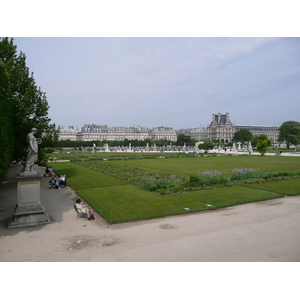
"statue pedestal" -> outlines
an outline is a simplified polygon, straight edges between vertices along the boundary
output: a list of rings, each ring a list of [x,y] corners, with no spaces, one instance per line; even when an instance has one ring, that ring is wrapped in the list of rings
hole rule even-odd
[[[33,176],[32,175],[27,177],[23,175],[17,176],[18,182],[18,204],[15,209],[14,213],[9,222],[8,227],[9,228],[32,226],[51,223],[48,215],[45,211],[43,207],[40,202],[40,182],[42,177],[38,174]]]

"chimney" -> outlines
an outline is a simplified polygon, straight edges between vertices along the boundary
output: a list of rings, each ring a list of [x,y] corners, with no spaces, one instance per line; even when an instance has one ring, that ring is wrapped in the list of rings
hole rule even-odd
[[[229,113],[226,113],[226,124],[231,124],[231,122],[229,118]]]

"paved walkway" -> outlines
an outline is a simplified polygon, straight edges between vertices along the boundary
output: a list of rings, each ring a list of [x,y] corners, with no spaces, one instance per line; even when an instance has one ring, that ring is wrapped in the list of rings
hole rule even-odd
[[[92,261],[96,262],[109,261],[174,262],[230,262],[239,261],[251,262],[268,261],[277,262],[282,261],[291,262],[300,261],[300,197],[287,197],[221,209],[214,211],[194,213],[150,220],[112,225],[108,225],[104,219],[97,215],[95,221],[86,221],[82,219],[77,219],[73,206],[78,196],[69,187],[58,190],[48,190],[48,184],[49,178],[43,178],[41,182],[41,201],[50,217],[51,224],[29,227],[7,229],[8,221],[13,214],[14,208],[17,203],[17,186],[14,176],[20,172],[21,166],[17,165],[12,167],[9,171],[7,182],[0,185],[0,261],[5,262],[56,261],[85,262]],[[42,175],[45,169],[37,167],[35,169]]]

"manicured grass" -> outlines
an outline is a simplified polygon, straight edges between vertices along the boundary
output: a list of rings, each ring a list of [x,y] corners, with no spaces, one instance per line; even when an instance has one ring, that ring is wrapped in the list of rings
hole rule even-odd
[[[67,174],[67,183],[72,186],[72,188],[76,190],[88,188],[101,187],[124,185],[128,184],[127,182],[111,177],[101,173],[82,166],[77,165],[73,163],[52,163],[52,166],[55,172],[59,174]]]
[[[224,175],[232,175],[232,169],[237,168],[250,168],[257,170],[268,172],[291,171],[300,170],[300,160],[298,157],[270,156],[220,156],[216,157],[195,157],[185,158],[163,159],[156,159],[150,160],[146,159],[122,161],[123,160],[113,161],[109,161],[118,164],[125,164],[142,168],[149,169],[159,172],[163,172],[180,176],[187,175],[185,176],[196,175],[200,169],[200,171],[210,170],[214,169],[220,171]]]
[[[169,195],[163,196],[140,189],[131,185],[118,186],[103,188],[96,188],[77,191],[79,195],[85,199],[88,203],[106,219],[111,223],[115,223],[145,219],[185,213],[213,209],[251,202],[280,197],[280,195],[270,192],[244,187],[235,187],[211,190],[207,190],[178,194]]]
[[[282,195],[286,195],[291,196],[300,194],[300,179],[293,179],[291,180],[285,180],[272,182],[247,185],[250,187],[256,188],[262,190],[271,191]]]
[[[300,179],[286,180],[267,183],[246,185],[238,183],[233,187],[205,190],[162,196],[158,194],[141,189],[126,182],[73,163],[52,163],[54,171],[60,174],[66,174],[69,185],[94,208],[97,212],[111,223],[115,223],[138,220],[212,209],[275,198],[284,195],[293,195],[300,194]],[[267,172],[292,171],[300,170],[300,162],[299,158],[284,157],[238,156],[225,156],[223,157],[198,157],[165,159],[115,160],[109,163],[124,164],[144,169],[172,174],[182,177],[198,174],[198,170],[219,170],[225,175],[232,175],[231,170],[235,168],[250,168],[263,170]]]

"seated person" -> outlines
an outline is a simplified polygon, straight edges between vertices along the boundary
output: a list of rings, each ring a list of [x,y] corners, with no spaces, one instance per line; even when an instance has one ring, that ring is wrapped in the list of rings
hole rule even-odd
[[[93,220],[95,219],[93,214],[91,213],[90,209],[87,205],[83,205],[82,201],[81,199],[77,199],[76,202],[76,206],[77,210],[79,213],[83,213],[87,214],[88,218],[88,220]]]
[[[54,176],[55,177],[56,176],[54,172],[53,171],[52,167],[50,166],[48,169],[49,172],[49,176]]]
[[[49,187],[50,189],[54,189],[56,185],[56,181],[53,176],[52,178],[49,182]]]
[[[66,175],[61,175],[58,181],[58,183],[59,189],[61,185],[66,185]]]
[[[55,173],[53,171],[51,165],[50,167],[46,167],[45,172],[47,176],[48,174],[49,178],[50,176],[54,176],[55,178]]]

